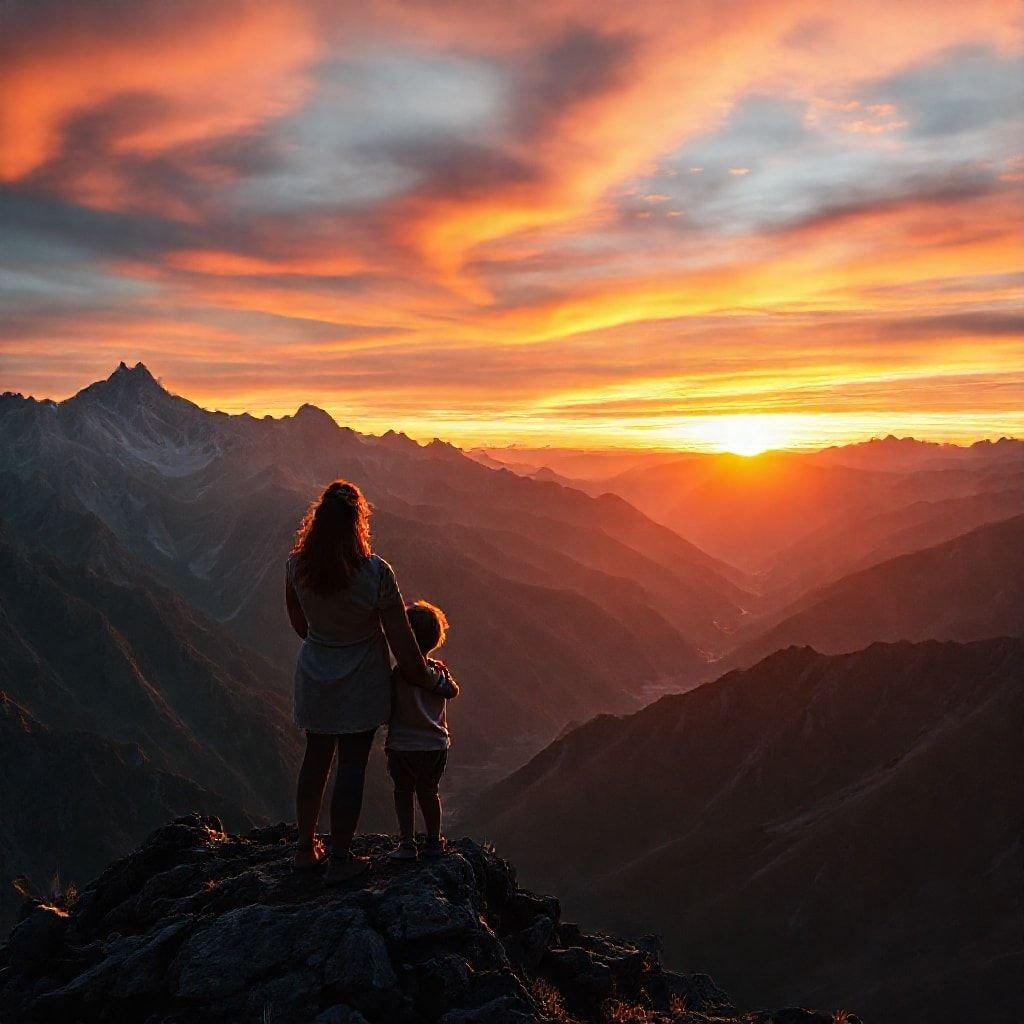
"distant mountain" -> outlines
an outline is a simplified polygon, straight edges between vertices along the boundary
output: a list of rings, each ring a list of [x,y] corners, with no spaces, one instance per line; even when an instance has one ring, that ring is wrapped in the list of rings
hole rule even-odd
[[[1024,514],[1001,522],[987,524],[945,543],[872,566],[805,595],[778,615],[778,620],[724,658],[720,668],[743,667],[784,646],[808,644],[828,654],[857,650],[874,641],[941,639],[964,641],[1011,635],[1024,636]]]
[[[1005,437],[996,441],[982,440],[968,446],[923,441],[910,437],[897,438],[893,434],[883,438],[874,438],[866,442],[823,449],[813,454],[812,458],[815,462],[892,471],[913,471],[923,469],[953,468],[970,464],[977,466],[987,463],[994,465],[1013,466],[1024,471],[1024,441]]]
[[[605,449],[579,449],[556,447],[527,447],[520,444],[496,448],[478,448],[467,451],[466,455],[494,468],[505,467],[521,475],[532,476],[545,467],[564,478],[569,478],[579,483],[600,481],[638,467],[678,461],[682,453],[670,450],[635,448]]]
[[[591,493],[610,490],[712,554],[750,572],[770,572],[793,548],[824,531],[834,530],[840,523],[856,523],[921,502],[936,502],[1019,486],[1020,476],[1014,464],[982,459],[963,460],[952,468],[895,470],[873,462],[849,466],[802,452],[768,452],[755,458],[727,455],[682,458],[676,462],[635,469],[590,486]]]
[[[1019,480],[1008,474],[994,483],[994,489],[963,497],[934,501],[919,501],[892,511],[866,517],[850,513],[840,513],[826,526],[778,554],[765,582],[765,588],[778,604],[854,572],[896,557],[943,543],[987,523],[1008,519],[1024,512],[1024,473]]]
[[[522,475],[532,476],[544,467],[588,490],[598,489],[610,479],[634,471],[671,467],[674,476],[682,463],[690,462],[695,470],[702,462],[711,467],[716,461],[728,463],[739,457],[727,452],[719,453],[685,450],[645,449],[594,450],[550,447],[534,448],[514,445],[500,448],[478,448],[467,451],[467,455],[493,468],[504,466]],[[909,437],[889,436],[864,442],[833,446],[818,450],[785,450],[766,453],[770,456],[794,457],[810,464],[843,466],[892,472],[911,472],[923,469],[936,469],[985,464],[1007,468],[1024,465],[1024,440],[1004,437],[996,441],[982,440],[968,446],[924,441]]]
[[[664,936],[668,962],[683,970],[708,970],[740,997],[848,1006],[855,991],[866,1019],[926,1024],[1011,1024],[1019,1018],[1022,898],[1019,869],[1022,852],[1020,736],[1024,675],[1024,643],[1017,638],[969,643],[875,644],[851,655],[827,656],[802,647],[779,651],[757,665],[621,718],[601,716],[571,732],[481,797],[463,825],[492,839],[501,853],[515,858],[526,883],[559,887],[567,908],[589,924],[636,934],[654,931]]]
[[[156,768],[139,745],[109,741],[85,732],[52,730],[41,724],[24,708],[0,690],[0,817],[4,823],[0,835],[0,935],[5,931],[21,901],[9,880],[25,875],[34,891],[46,896],[52,885],[80,884],[95,875],[112,858],[131,848],[168,817],[196,811],[219,815],[241,829],[250,818],[228,800],[180,776]]]

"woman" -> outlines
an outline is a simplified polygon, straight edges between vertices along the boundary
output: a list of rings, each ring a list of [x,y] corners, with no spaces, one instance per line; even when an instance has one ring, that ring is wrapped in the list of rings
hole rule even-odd
[[[391,565],[372,553],[369,527],[370,507],[357,485],[338,479],[307,509],[286,568],[286,603],[291,624],[303,640],[295,669],[294,710],[296,724],[306,732],[306,750],[298,778],[296,804],[299,838],[294,864],[301,869],[316,867],[325,857],[324,845],[314,836],[325,788],[336,750],[339,763],[330,807],[331,829],[330,875],[335,879],[351,878],[366,866],[365,858],[354,858],[349,849],[360,814],[366,765],[376,729],[387,721],[391,707],[389,644],[404,676],[416,685],[429,685],[424,662],[411,630]]]

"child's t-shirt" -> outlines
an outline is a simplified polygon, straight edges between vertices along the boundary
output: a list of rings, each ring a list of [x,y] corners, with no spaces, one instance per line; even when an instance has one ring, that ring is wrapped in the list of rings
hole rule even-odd
[[[440,692],[434,692],[406,683],[396,666],[392,673],[392,704],[386,743],[386,750],[412,751],[448,750],[451,741],[446,718],[446,695],[452,691],[448,669],[440,662],[428,658],[427,668],[431,678],[437,681]]]

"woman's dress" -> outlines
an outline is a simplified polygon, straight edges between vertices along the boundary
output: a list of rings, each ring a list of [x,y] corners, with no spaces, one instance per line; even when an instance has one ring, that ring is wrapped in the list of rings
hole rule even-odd
[[[334,593],[321,594],[311,590],[296,577],[297,555],[287,561],[286,576],[294,589],[309,627],[297,658],[294,680],[294,719],[299,728],[317,734],[342,734],[368,731],[388,721],[391,697],[389,651],[380,620],[381,611],[404,603],[391,566],[375,554],[364,560],[353,574],[348,586]]]

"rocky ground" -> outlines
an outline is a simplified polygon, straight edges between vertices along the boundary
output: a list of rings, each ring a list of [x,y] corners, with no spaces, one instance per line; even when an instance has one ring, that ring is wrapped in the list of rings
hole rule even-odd
[[[6,1024],[35,1021],[170,1024],[292,1024],[526,1024],[530,1022],[686,1024],[833,1024],[834,1019],[858,1024],[852,1015],[831,1016],[798,1008],[741,1013],[707,975],[682,975],[663,969],[651,943],[631,943],[561,921],[558,900],[518,889],[513,868],[486,847],[461,839],[441,861],[394,865],[381,856],[392,843],[384,836],[360,837],[356,845],[372,858],[370,871],[356,881],[329,887],[320,873],[298,874],[289,869],[296,834],[293,825],[268,826],[241,836],[225,834],[218,818],[193,815],[161,827],[135,852],[114,863],[67,908],[29,899],[0,954],[0,1019]]]

